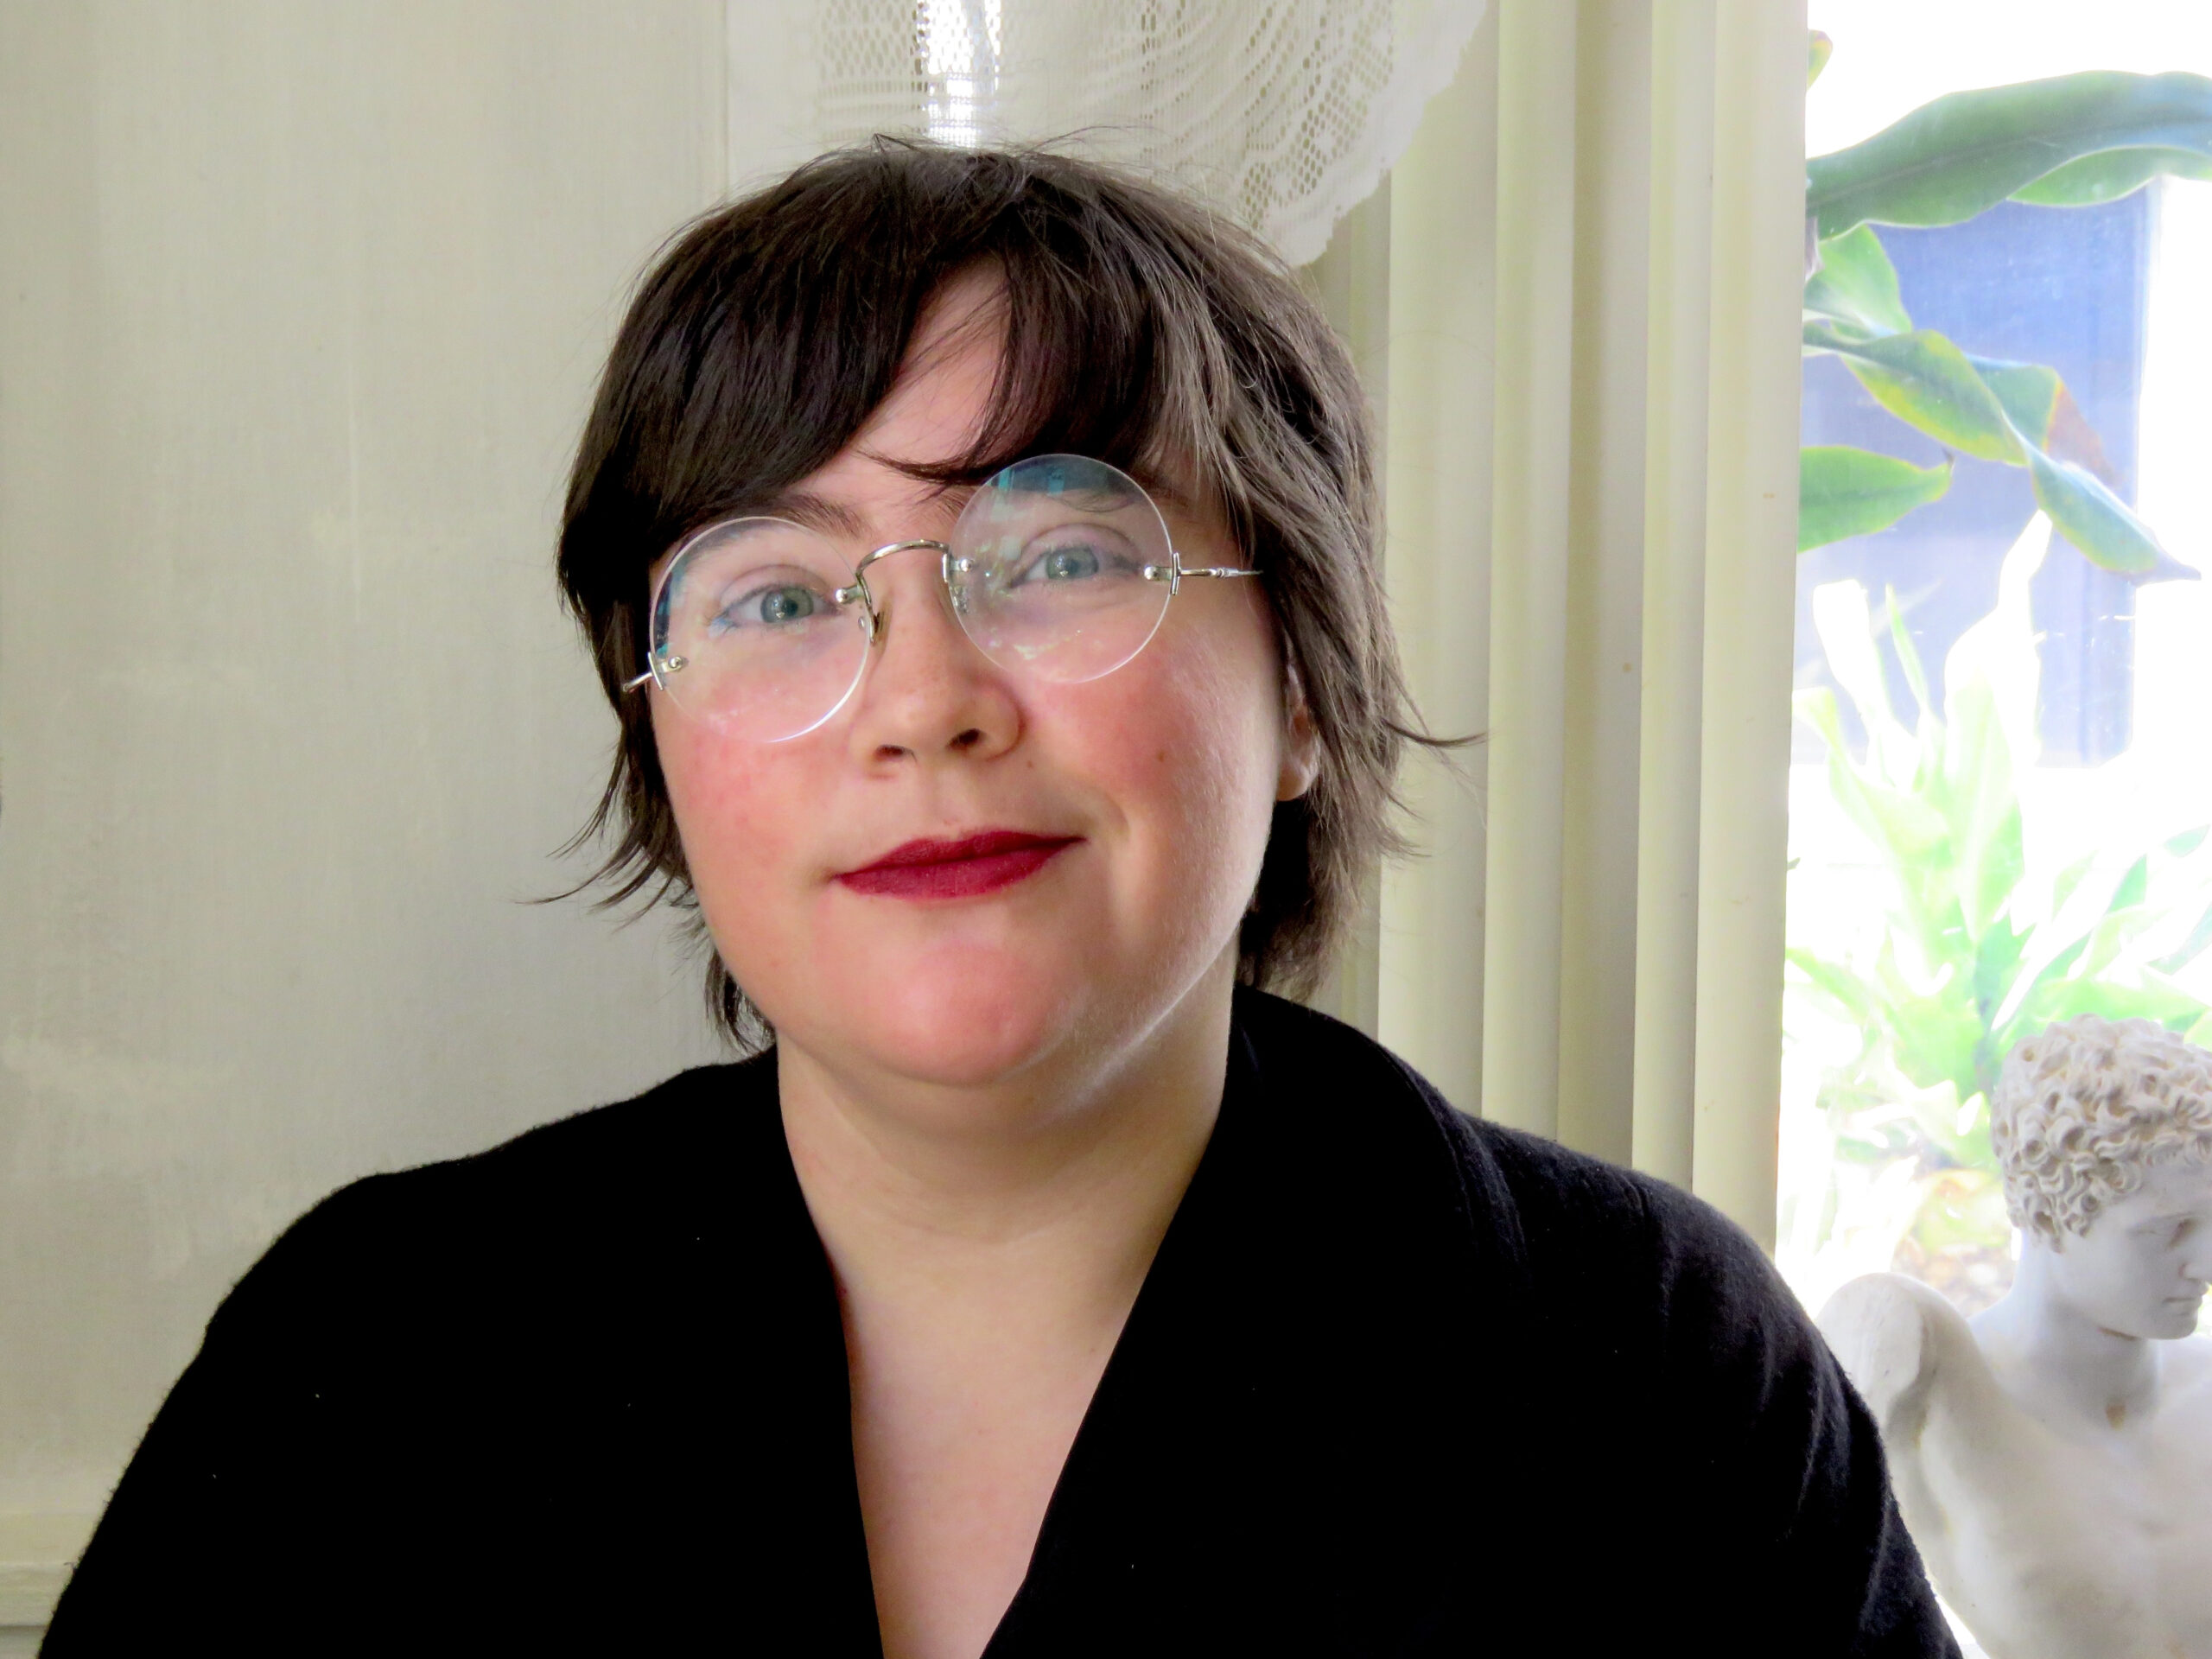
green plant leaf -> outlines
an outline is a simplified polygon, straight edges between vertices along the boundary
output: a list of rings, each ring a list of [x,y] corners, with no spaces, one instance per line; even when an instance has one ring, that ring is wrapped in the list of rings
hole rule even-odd
[[[1863,1026],[1878,1016],[1881,1001],[1879,993],[1846,965],[1821,958],[1805,951],[1793,949],[1785,951],[1786,959],[1804,974],[1810,988],[1837,1007],[1852,1023]]]
[[[1948,827],[1939,810],[1919,792],[1892,789],[1860,775],[1840,751],[1832,751],[1831,759],[1853,774],[1848,795],[1838,791],[1855,821],[1882,851],[1902,881],[1942,849],[1948,838]]]
[[[1801,453],[1801,496],[1798,549],[1801,552],[1853,536],[1868,534],[1887,528],[1916,508],[1942,497],[1949,487],[1953,468],[1951,462],[1924,468],[1898,458],[1846,446],[1807,447]]]
[[[2063,970],[2068,978],[2094,978],[2113,964],[2131,941],[2160,919],[2164,912],[2149,907],[2149,862],[2147,854],[2135,858],[2108,894],[2101,912],[2079,942],[2082,948]]]
[[[1864,330],[1853,324],[1847,323],[1808,311],[1804,315],[1802,341],[1802,353],[1805,357],[1847,352],[1868,338]]]
[[[1940,844],[1945,830],[1941,815],[1927,804],[1883,785],[1853,765],[1841,734],[1839,707],[1834,692],[1827,688],[1811,688],[1796,694],[1796,711],[1821,738],[1827,750],[1829,785],[1834,798],[1882,855],[1885,865],[1907,903],[1916,902],[1911,877],[1929,849]]]
[[[1816,267],[1806,283],[1802,304],[1805,312],[1843,324],[1866,336],[1910,332],[1913,325],[1903,302],[1897,271],[1872,227],[1863,225],[1818,245]]]
[[[1967,936],[1977,943],[2005,906],[2024,873],[2022,825],[2009,746],[1987,682],[1976,675],[1948,686],[1944,753],[1944,804],[1950,827],[1949,849],[1955,866],[1955,883]]]
[[[1822,31],[1814,30],[1809,32],[1807,82],[1808,88],[1815,82],[1831,58],[1834,48],[1833,39]]]
[[[2030,984],[2029,994],[2031,997],[2048,985],[2065,976],[2082,957],[2094,938],[2093,930],[2075,939],[2040,969]]]
[[[1847,754],[1841,734],[1839,705],[1834,690],[1825,687],[1811,687],[1796,692],[1793,698],[1794,712],[1822,738],[1831,758]]]
[[[2054,912],[2063,906],[2094,864],[2096,856],[2094,852],[2083,855],[2060,872],[2054,880],[2052,907]]]
[[[2141,582],[2196,578],[2200,573],[2172,558],[2145,524],[2100,480],[2081,466],[2055,460],[2031,444],[2024,448],[2037,502],[2060,531],[2093,563]]]
[[[1993,1018],[2006,1000],[2024,960],[2026,946],[2033,934],[2017,931],[2009,918],[2001,917],[1980,938],[1976,957],[1973,994],[1986,1021]]]
[[[2113,1021],[2133,1018],[2148,1019],[2179,1033],[2191,1028],[2208,1014],[2205,1003],[2176,987],[2152,982],[2134,987],[2088,977],[2061,981],[2039,989],[2024,1008],[2016,1027],[2022,1036],[2060,1020],[2087,1014]]]
[[[2043,365],[1985,359],[1969,355],[1968,361],[1994,395],[2016,429],[2031,443],[2045,445],[2066,388],[2056,371]]]
[[[2148,896],[2149,862],[2147,855],[2137,857],[2118,883],[2107,906],[2107,915],[2144,905]]]
[[[2101,441],[2058,373],[2047,366],[1969,356],[1968,361],[1990,388],[2020,435],[2055,460],[2078,465],[2108,487],[2117,485],[2119,476],[2110,464]]]
[[[1921,658],[1904,620],[1903,609],[1894,586],[1885,584],[1884,608],[1887,630],[1900,667],[1916,704],[1921,709],[1923,721],[1936,712]],[[1923,767],[1929,757],[1923,754]]]
[[[1963,995],[1914,995],[1894,994],[1886,1011],[1897,1067],[1918,1088],[1933,1088],[1946,1081],[1971,1093],[1977,1084],[1974,1059],[1984,1033],[1983,1022],[1970,1000]]]
[[[1946,95],[1922,106],[1862,143],[1808,162],[1808,209],[1822,238],[1835,237],[1864,222],[1939,226],[1972,217],[2083,158],[2118,152],[2212,157],[2212,79],[2181,73],[2150,76],[2101,71]]]
[[[2021,445],[2000,401],[1958,346],[1940,333],[1924,330],[1869,339],[1849,336],[1831,326],[1813,323],[1804,329],[1808,344],[1842,357],[1851,372],[1882,406],[1953,451],[2012,465],[2022,465]]]
[[[2208,907],[2181,945],[2173,951],[2154,962],[2152,966],[2167,974],[2177,973],[2212,945],[2212,905]]]
[[[1814,319],[1804,326],[1808,347],[1838,355],[1882,406],[1948,448],[1982,459],[2029,467],[2037,502],[2070,542],[2095,563],[2141,582],[2190,578],[2199,574],[2166,553],[2152,531],[2097,474],[2110,472],[2101,444],[2057,373],[2047,366],[1970,358],[1942,334],[1925,330],[1872,338],[1827,320]],[[2064,460],[2041,447],[2047,444],[2068,453]]]
[[[2069,163],[2015,192],[2012,199],[2037,206],[2067,207],[2098,205],[2126,196],[2163,174],[2197,180],[2212,179],[2212,159],[2190,149],[2149,146],[2097,152]]]

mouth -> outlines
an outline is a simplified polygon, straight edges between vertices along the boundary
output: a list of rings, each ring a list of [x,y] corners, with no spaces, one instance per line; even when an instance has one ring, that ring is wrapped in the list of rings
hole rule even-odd
[[[870,865],[842,874],[836,879],[849,890],[866,895],[916,899],[969,898],[995,892],[1028,879],[1081,837],[1046,836],[1008,830],[990,830],[952,840],[919,839],[904,843]]]

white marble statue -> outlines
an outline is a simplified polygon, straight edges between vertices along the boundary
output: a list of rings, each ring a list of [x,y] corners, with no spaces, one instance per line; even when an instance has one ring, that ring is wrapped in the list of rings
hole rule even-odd
[[[2212,1659],[2212,1341],[2193,1334],[2212,1269],[2212,1055],[2142,1020],[2110,1022],[2085,1015],[2021,1043],[2006,1061],[1991,1109],[2009,1211],[2024,1239],[2014,1287],[1969,1325],[1936,1290],[1892,1274],[1871,1274],[1842,1287],[1820,1316],[1820,1325],[1879,1422],[1902,1513],[1939,1591],[1995,1659]]]

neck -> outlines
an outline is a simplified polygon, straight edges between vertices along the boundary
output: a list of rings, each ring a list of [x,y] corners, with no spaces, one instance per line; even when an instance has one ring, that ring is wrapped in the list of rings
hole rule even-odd
[[[1110,1347],[1210,1137],[1224,1086],[1234,955],[1227,956],[1150,1029],[1106,1060],[1091,1054],[1027,1069],[1018,1079],[967,1090],[864,1073],[787,1045],[779,1051],[779,1078],[785,1135],[810,1213],[836,1270],[849,1315],[871,1326],[885,1319],[916,1335],[995,1330],[1003,1340],[1010,1319]]]
[[[2012,1288],[2003,1300],[1974,1321],[1976,1332],[1993,1360],[2003,1360],[2019,1391],[2056,1405],[2070,1416],[2116,1429],[2149,1418],[2158,1406],[2158,1357],[2148,1340],[2102,1327],[2058,1294],[2048,1245],[2032,1239],[2024,1244]]]

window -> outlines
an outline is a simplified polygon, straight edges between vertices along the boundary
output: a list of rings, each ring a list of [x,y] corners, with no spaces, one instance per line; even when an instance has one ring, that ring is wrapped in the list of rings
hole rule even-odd
[[[2012,1039],[2072,1012],[2146,1015],[2208,1042],[2212,1035],[2212,583],[2177,578],[2139,582],[2097,563],[2048,525],[2024,468],[1955,454],[1884,406],[1837,355],[1806,361],[1803,442],[1849,446],[1912,462],[1941,494],[1880,531],[1842,537],[1800,556],[1796,656],[1800,720],[1793,753],[1788,969],[1777,1259],[1809,1308],[1859,1273],[1897,1270],[1933,1284],[1972,1313],[2009,1287],[2014,1248],[1989,1145],[1986,1089]],[[1976,358],[2055,368],[2068,391],[2048,438],[2132,507],[2181,567],[2212,568],[2212,182],[2164,177],[2122,199],[2078,208],[2005,202],[1958,225],[1874,230],[1913,327],[1939,333]],[[1814,0],[1812,22],[1834,41],[1834,57],[1808,95],[1808,152],[1818,156],[1859,141],[1938,93],[2100,68],[2212,73],[2212,14],[2142,0],[2082,9],[2023,0],[2001,27],[1897,0]]]

